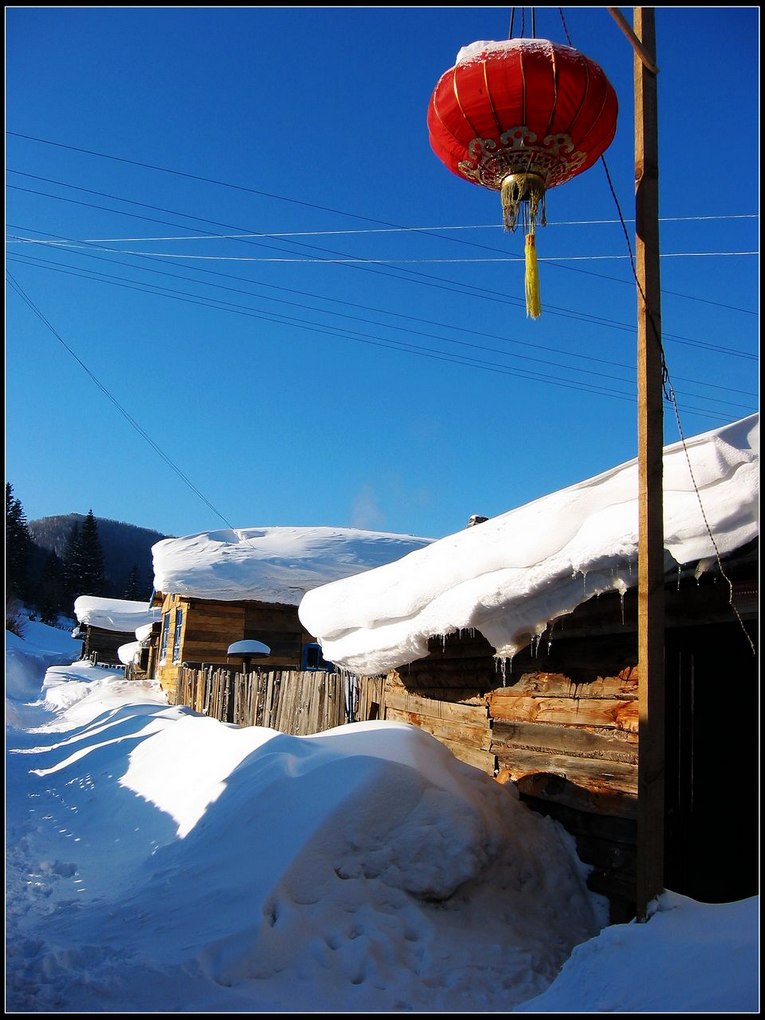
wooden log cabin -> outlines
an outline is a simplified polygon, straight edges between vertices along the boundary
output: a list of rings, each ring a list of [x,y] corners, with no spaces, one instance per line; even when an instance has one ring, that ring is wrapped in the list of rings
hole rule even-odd
[[[157,638],[156,663],[152,672],[173,704],[181,666],[227,666],[238,670],[244,665],[245,653],[229,653],[230,646],[242,641],[258,641],[270,648],[270,654],[257,656],[258,667],[309,669],[326,668],[319,645],[300,623],[296,605],[249,600],[213,600],[181,595],[155,593],[155,604],[161,608],[162,626]]]
[[[527,646],[508,663],[495,658],[492,645],[477,630],[430,637],[428,655],[388,672],[371,710],[372,716],[421,726],[451,749],[456,757],[515,787],[529,806],[560,821],[575,837],[580,858],[591,867],[589,886],[609,898],[613,922],[634,917],[638,780],[638,713],[637,594],[633,589],[623,597],[614,592],[587,602],[543,632],[533,649]],[[734,586],[732,596],[721,576],[673,578],[666,585],[665,677],[666,699],[665,873],[667,887],[702,901],[726,902],[758,892],[758,663],[753,651],[758,627],[756,549],[753,544],[723,565]],[[742,707],[727,723],[720,716],[725,703]],[[362,700],[360,718],[368,717],[370,705]],[[725,690],[734,683],[733,699]]]
[[[112,666],[122,666],[119,649],[136,641],[136,631],[158,620],[159,611],[151,608],[150,603],[93,596],[79,596],[74,603],[74,610],[78,623],[76,634],[82,638],[81,657],[97,664]]]
[[[257,641],[269,647],[270,654],[257,657],[261,668],[326,669],[320,645],[299,620],[298,605],[305,592],[316,586],[383,564],[430,544],[431,539],[354,529],[272,527],[212,532],[162,541],[153,546],[155,592],[151,601],[161,614],[162,623],[151,658],[153,674],[174,704],[181,666],[226,666],[240,670],[246,662],[244,653],[230,654],[229,647],[243,641]]]
[[[638,711],[637,572],[623,558],[629,545],[610,516],[630,465],[606,475],[438,542],[390,567],[312,592],[301,602],[301,619],[318,631],[324,652],[359,677],[359,719],[380,718],[422,726],[463,761],[512,786],[531,808],[555,818],[574,836],[580,858],[590,867],[589,886],[609,899],[613,923],[635,917],[638,792]],[[665,521],[671,556],[665,584],[665,887],[702,901],[726,903],[758,892],[759,747],[758,742],[758,420],[691,446],[701,497],[708,496],[707,518],[686,517],[688,485],[680,485],[679,463],[665,455]],[[563,536],[549,561],[532,559],[523,551],[558,528]],[[738,486],[724,494],[719,462],[738,465],[725,480]],[[560,563],[579,562],[574,572],[558,569]],[[583,542],[591,552],[588,561],[576,545]],[[619,554],[609,559],[605,551],[612,542]],[[526,557],[528,569],[511,566]],[[603,486],[602,504],[592,495]],[[440,580],[428,589],[430,575]]]

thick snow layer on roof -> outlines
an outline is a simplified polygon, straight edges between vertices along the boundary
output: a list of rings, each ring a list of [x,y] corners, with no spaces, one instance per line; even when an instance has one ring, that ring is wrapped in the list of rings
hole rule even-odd
[[[638,463],[634,460],[438,541],[394,563],[309,592],[299,605],[300,622],[320,641],[324,658],[359,674],[377,674],[427,655],[428,637],[468,629],[478,629],[494,647],[497,655],[508,659],[546,629],[549,623],[596,595],[613,590],[624,592],[637,584],[638,524]],[[759,415],[754,416],[665,448],[663,481],[665,564],[667,570],[726,555],[758,536],[759,469]]]
[[[161,619],[161,609],[152,609],[147,602],[123,600],[93,596],[79,596],[74,603],[75,615],[80,624],[91,626],[106,630],[124,633],[133,633],[137,628],[145,626]]]
[[[163,540],[152,547],[155,589],[166,594],[226,601],[253,600],[298,605],[304,594],[311,589],[390,562],[432,543],[433,539],[397,534],[331,527],[263,527],[238,530],[223,530]]]
[[[121,645],[116,652],[121,663],[127,666],[135,662],[141,647],[139,640]]]
[[[142,626],[136,628],[135,635],[139,643],[147,642],[151,636],[153,625],[151,622]]]

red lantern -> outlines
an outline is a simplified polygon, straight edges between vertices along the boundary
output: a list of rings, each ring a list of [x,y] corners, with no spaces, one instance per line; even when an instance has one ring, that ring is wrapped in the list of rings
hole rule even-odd
[[[590,167],[609,146],[615,134],[618,109],[616,93],[600,67],[574,48],[540,39],[511,39],[497,42],[476,42],[460,50],[455,65],[440,78],[430,99],[427,119],[431,147],[447,168],[465,180],[501,193],[505,229],[515,230],[520,218],[526,233],[526,313],[536,319],[540,312],[535,240],[535,223],[545,224],[545,193],[549,188],[564,183]]]

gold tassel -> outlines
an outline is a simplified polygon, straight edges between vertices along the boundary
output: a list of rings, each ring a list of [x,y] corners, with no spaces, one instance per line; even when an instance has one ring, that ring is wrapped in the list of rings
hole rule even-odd
[[[525,238],[525,287],[527,316],[536,319],[541,315],[541,305],[537,257],[534,232],[529,232]]]

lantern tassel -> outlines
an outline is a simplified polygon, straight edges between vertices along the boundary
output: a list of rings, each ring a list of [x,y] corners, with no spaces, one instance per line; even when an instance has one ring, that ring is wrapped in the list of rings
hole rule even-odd
[[[533,231],[525,236],[525,287],[527,316],[536,319],[541,315],[541,304],[537,256],[535,242],[535,236]]]

